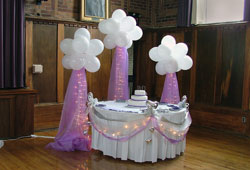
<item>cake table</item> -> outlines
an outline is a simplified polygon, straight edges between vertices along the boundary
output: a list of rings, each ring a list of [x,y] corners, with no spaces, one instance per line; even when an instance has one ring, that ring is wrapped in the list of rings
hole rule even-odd
[[[157,108],[152,107],[150,106],[142,108],[138,108],[128,107],[127,101],[105,101],[99,102],[93,99],[89,99],[89,110],[88,111],[92,126],[92,148],[98,150],[102,151],[104,155],[112,156],[114,158],[120,158],[124,160],[130,159],[136,162],[144,162],[146,161],[155,162],[159,159],[174,158],[184,152],[186,145],[186,136],[191,122],[191,118],[187,107],[180,107],[177,105],[159,104]]]

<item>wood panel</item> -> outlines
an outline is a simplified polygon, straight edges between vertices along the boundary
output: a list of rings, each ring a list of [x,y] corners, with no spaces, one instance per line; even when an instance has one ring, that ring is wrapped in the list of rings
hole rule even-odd
[[[198,32],[197,29],[194,29],[192,32],[192,42],[190,50],[190,53],[193,61],[193,65],[190,71],[191,71],[190,76],[190,93],[189,100],[190,104],[196,103],[195,102],[195,97],[196,81],[196,75],[197,59],[197,36]]]
[[[200,126],[214,128],[220,130],[229,131],[241,134],[244,134],[246,130],[247,126],[247,124],[242,123],[242,117],[245,115],[238,109],[233,109],[224,107],[212,106],[201,104],[200,105],[196,104],[197,105],[191,105],[190,107],[190,111],[192,118],[193,122],[192,123],[197,126]]]
[[[20,136],[31,135],[34,131],[34,102],[36,91],[28,89],[13,89],[9,90],[1,90],[0,95],[0,118],[1,116],[0,123],[0,138],[12,138]]]
[[[33,31],[33,63],[36,64],[42,64],[43,66],[43,73],[39,74],[33,74],[33,87],[39,91],[39,102],[43,103],[46,102],[56,102],[57,98],[57,86],[56,82],[57,64],[56,56],[57,56],[56,52],[57,52],[56,48],[57,40],[57,27],[56,25],[52,25],[34,24]]]
[[[93,93],[94,97],[98,98],[100,100],[107,100],[108,92],[108,87],[110,75],[111,66],[112,64],[113,50],[110,50],[105,48],[103,52],[98,56],[97,57],[99,58],[101,65],[100,69],[96,72],[95,73],[91,73],[86,71],[88,87],[88,91]],[[91,38],[94,39],[94,38],[99,39],[100,39],[102,42],[105,36],[105,35],[100,32],[97,28],[91,27],[93,28],[89,28],[90,34],[91,32]]]
[[[249,68],[250,62],[250,30],[250,24],[248,24],[246,28],[246,33],[245,38],[246,36],[245,49],[245,63],[244,72],[243,89],[242,102],[242,106],[243,110],[250,110],[250,99],[249,101],[250,88],[249,83],[250,85],[250,66]],[[249,127],[249,135],[250,133],[250,125]]]
[[[134,65],[135,75],[134,74],[135,80],[135,84],[134,88],[137,89],[137,86],[145,86],[149,99],[154,99],[155,91],[157,87],[155,83],[156,75],[155,68],[156,62],[152,61],[149,57],[148,53],[151,48],[155,46],[157,46],[157,38],[156,33],[151,31],[152,30],[145,30],[144,33],[143,37],[139,41],[134,43],[134,61],[135,61]]]
[[[15,136],[24,136],[32,134],[34,131],[34,103],[35,95],[33,94],[27,94],[23,95],[17,95],[15,101]]]
[[[61,104],[50,103],[52,104],[43,104],[35,105],[34,110],[34,130],[37,131],[43,130],[47,129],[58,128],[59,126],[63,104],[59,103]]]
[[[32,88],[33,88],[32,72],[33,56],[33,22],[31,21],[26,21],[26,26],[25,24],[26,29],[25,38],[26,42],[25,49],[26,58],[25,62],[26,66],[25,65],[26,69],[25,77],[26,79],[26,86]]]
[[[216,56],[217,34],[216,30],[205,30],[201,29],[203,30],[198,30],[197,39],[197,45],[196,72],[195,96],[195,102],[210,104],[213,104],[214,94],[214,87],[215,79],[216,71],[215,73],[216,67]]]
[[[190,93],[190,78],[191,70],[182,70],[177,73],[178,84],[179,86],[179,93],[181,98],[184,95],[186,95],[188,98],[189,101]],[[192,42],[192,32],[190,31],[186,32],[183,32],[184,40],[179,40],[179,42],[183,42],[182,41],[187,44],[188,48],[188,54],[192,59],[193,57],[191,52]]]
[[[60,43],[64,38],[64,24],[58,24],[57,37],[57,102],[62,103],[64,99],[64,69],[62,65],[62,59],[64,55],[62,51],[60,49]]]
[[[15,112],[14,107],[15,109],[15,96],[11,95],[7,96],[0,96],[0,118],[1,116],[0,123],[0,138],[14,137],[14,136]]]
[[[232,107],[237,108],[241,108],[242,104],[242,97],[244,69],[245,46],[245,27],[239,27],[235,26],[237,27],[233,27],[230,29],[225,29],[222,34],[223,38],[222,43],[223,41],[222,48],[222,66],[221,64],[222,77],[221,90],[222,88],[221,104],[224,106]]]

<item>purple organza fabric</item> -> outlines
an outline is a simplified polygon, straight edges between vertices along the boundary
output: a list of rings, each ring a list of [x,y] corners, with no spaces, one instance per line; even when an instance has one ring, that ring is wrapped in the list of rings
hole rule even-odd
[[[110,76],[108,92],[108,100],[125,100],[129,99],[128,77],[128,53],[126,48],[124,47],[116,47],[115,53],[113,58],[111,71]]]
[[[176,76],[176,73],[167,73],[166,76],[164,84],[164,87],[160,102],[164,103],[168,103],[177,104],[180,102],[180,98],[179,94],[178,83]]]
[[[143,119],[144,125],[140,126],[138,126],[138,128],[133,130],[132,132],[124,136],[114,136],[110,135],[107,131],[107,127],[103,129],[104,128],[99,127],[99,124],[96,123],[98,123],[93,116],[95,115],[94,113],[90,113],[90,118],[92,125],[92,126],[95,130],[106,138],[111,140],[115,140],[121,142],[127,141],[139,133],[146,129],[148,125],[152,122],[152,127],[154,127],[165,139],[169,141],[173,144],[176,144],[184,140],[187,134],[192,121],[191,117],[189,112],[187,113],[188,117],[186,121],[189,122],[186,128],[182,130],[176,131],[177,136],[176,137],[172,136],[171,137],[167,135],[166,131],[168,131],[173,128],[172,127],[172,125],[170,129],[169,124],[168,122],[159,121],[153,114],[151,117],[145,118],[146,120],[145,122]],[[127,130],[123,128],[119,129],[115,129],[120,131],[123,130]],[[112,126],[112,121],[110,121],[108,126]],[[140,120],[136,121],[139,122],[140,122]],[[123,123],[127,124],[126,122]]]
[[[55,142],[47,144],[47,148],[50,148],[61,151],[73,151],[77,150],[88,151],[91,149],[91,139],[87,132],[89,127],[87,123],[88,119],[86,112],[87,90],[87,86],[85,68],[80,69],[82,70],[73,70],[68,86],[65,99],[60,122],[59,129],[58,133],[55,138]]]

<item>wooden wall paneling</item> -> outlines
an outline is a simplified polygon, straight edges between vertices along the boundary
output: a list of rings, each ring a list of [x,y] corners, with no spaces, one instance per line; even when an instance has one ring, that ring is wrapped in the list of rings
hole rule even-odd
[[[15,135],[14,127],[15,125],[15,105],[15,96],[11,95],[7,95],[9,96],[0,96],[0,118],[1,116],[0,123],[0,140],[1,138],[14,137]]]
[[[244,72],[243,87],[242,104],[242,108],[245,112],[246,111],[245,117],[247,118],[246,126],[247,126],[245,134],[249,136],[250,136],[250,111],[249,113],[250,107],[250,99],[249,101],[250,95],[250,66],[249,68],[250,62],[250,24],[247,24],[246,26],[246,30],[245,51],[245,63]]]
[[[242,104],[243,77],[244,73],[245,42],[245,27],[243,26],[234,26],[223,29],[222,50],[222,80],[221,87],[222,91],[221,104],[224,106],[237,108],[241,108]]]
[[[50,129],[59,127],[60,117],[61,117],[61,113],[63,106],[63,104],[61,103],[57,104],[40,104],[35,107],[34,112],[35,113],[34,120],[34,130],[36,131],[46,129]]]
[[[51,25],[35,23],[33,29],[33,63],[36,64],[42,64],[43,66],[43,73],[39,74],[33,74],[33,87],[39,91],[39,95],[40,101],[41,103],[56,102],[57,100],[57,83],[56,85],[57,77],[56,79],[57,75],[56,76],[57,70],[57,63],[56,54],[57,50],[56,46],[57,42],[57,25],[49,24]]]
[[[1,90],[0,97],[0,138],[12,138],[20,136],[29,135],[33,133],[34,129],[33,127],[34,123],[33,116],[34,118],[34,102],[35,94],[38,93],[34,90],[26,89],[12,89],[8,90]]]
[[[190,96],[190,79],[191,75],[190,77],[191,71],[189,70],[184,70],[186,71],[181,71],[177,73],[177,74],[180,96],[181,98],[184,95],[186,95],[188,99],[189,102],[190,98],[189,100]],[[187,45],[189,50],[188,51],[188,55],[192,58],[191,50],[192,48],[192,31],[187,31],[185,32],[184,33],[184,41]]]
[[[27,94],[25,95],[16,95],[16,104],[15,109],[16,107],[15,124],[15,136],[23,136],[33,134],[34,130],[34,103],[35,95],[33,94]]]
[[[193,65],[190,71],[191,72],[190,75],[190,93],[189,100],[190,104],[194,104],[195,102],[195,97],[196,81],[196,71],[197,55],[197,36],[198,32],[197,29],[193,29],[192,32],[192,42],[191,46],[190,53],[191,56],[193,61]]]
[[[244,73],[243,87],[242,104],[242,109],[246,111],[246,110],[250,110],[250,99],[249,101],[250,95],[250,62],[250,24],[249,24],[247,25],[246,26],[246,33],[245,38],[246,36],[245,45],[245,59],[244,64],[245,62]],[[250,124],[249,126],[249,135],[250,133]],[[250,121],[250,119],[247,120]]]
[[[135,43],[134,50],[134,58],[135,64],[134,62],[135,72],[135,76],[134,74],[135,80],[135,89],[140,86],[145,86],[149,99],[150,97],[153,101],[155,94],[155,89],[157,88],[156,81],[156,73],[155,68],[156,62],[152,61],[149,57],[149,50],[154,47],[157,46],[157,34],[155,31],[151,30],[144,30],[144,34],[142,38],[137,42]]]
[[[25,62],[26,66],[26,77],[25,75],[26,81],[26,86],[32,88],[33,88],[32,74],[33,54],[33,22],[31,21],[26,21],[25,25],[26,29],[26,35],[25,33],[26,39],[25,37],[26,41],[25,50],[26,58]]]
[[[217,129],[223,131],[229,131],[244,134],[247,125],[242,123],[242,117],[241,110],[237,110],[224,108],[221,109],[215,106],[212,110],[208,107],[203,107],[199,108],[192,106],[190,108],[190,112],[192,116],[192,124],[198,126],[208,127]]]
[[[221,85],[222,81],[221,73],[222,61],[222,29],[217,29],[217,38],[216,55],[216,73],[214,87],[214,96],[213,103],[214,105],[219,104],[221,103],[222,91]]]
[[[112,63],[113,51],[105,48],[103,52],[98,56],[97,57],[99,58],[101,65],[100,69],[97,72],[93,73],[86,71],[88,87],[88,91],[93,93],[94,97],[98,98],[100,100],[107,100],[108,92],[108,88],[110,75],[111,67]],[[91,34],[91,39],[98,39],[102,41],[103,41],[104,37],[106,36],[100,32],[97,27],[90,27],[89,30]]]
[[[196,72],[195,96],[195,102],[201,103],[212,104],[213,104],[214,94],[214,89],[216,65],[216,57],[217,33],[216,29],[200,29],[199,31],[198,29],[197,41]]]
[[[64,24],[58,24],[57,37],[57,102],[62,103],[64,99],[64,69],[62,65],[62,59],[64,55],[62,51],[60,49],[60,43],[64,38]]]
[[[75,32],[78,28],[79,27],[67,26],[65,24],[64,29],[64,38],[69,38],[73,39],[74,38],[74,34]],[[68,85],[68,84],[72,71],[71,69],[65,69],[64,67],[64,86],[63,84],[64,88],[64,94],[63,92],[64,96],[65,96]]]

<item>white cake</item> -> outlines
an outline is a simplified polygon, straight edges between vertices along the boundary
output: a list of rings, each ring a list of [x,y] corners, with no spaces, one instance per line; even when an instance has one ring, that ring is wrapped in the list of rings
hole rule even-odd
[[[133,94],[131,97],[132,98],[128,100],[128,105],[134,107],[146,107],[146,101],[148,100],[148,96],[146,95],[146,91],[144,90],[135,90],[134,96]]]

